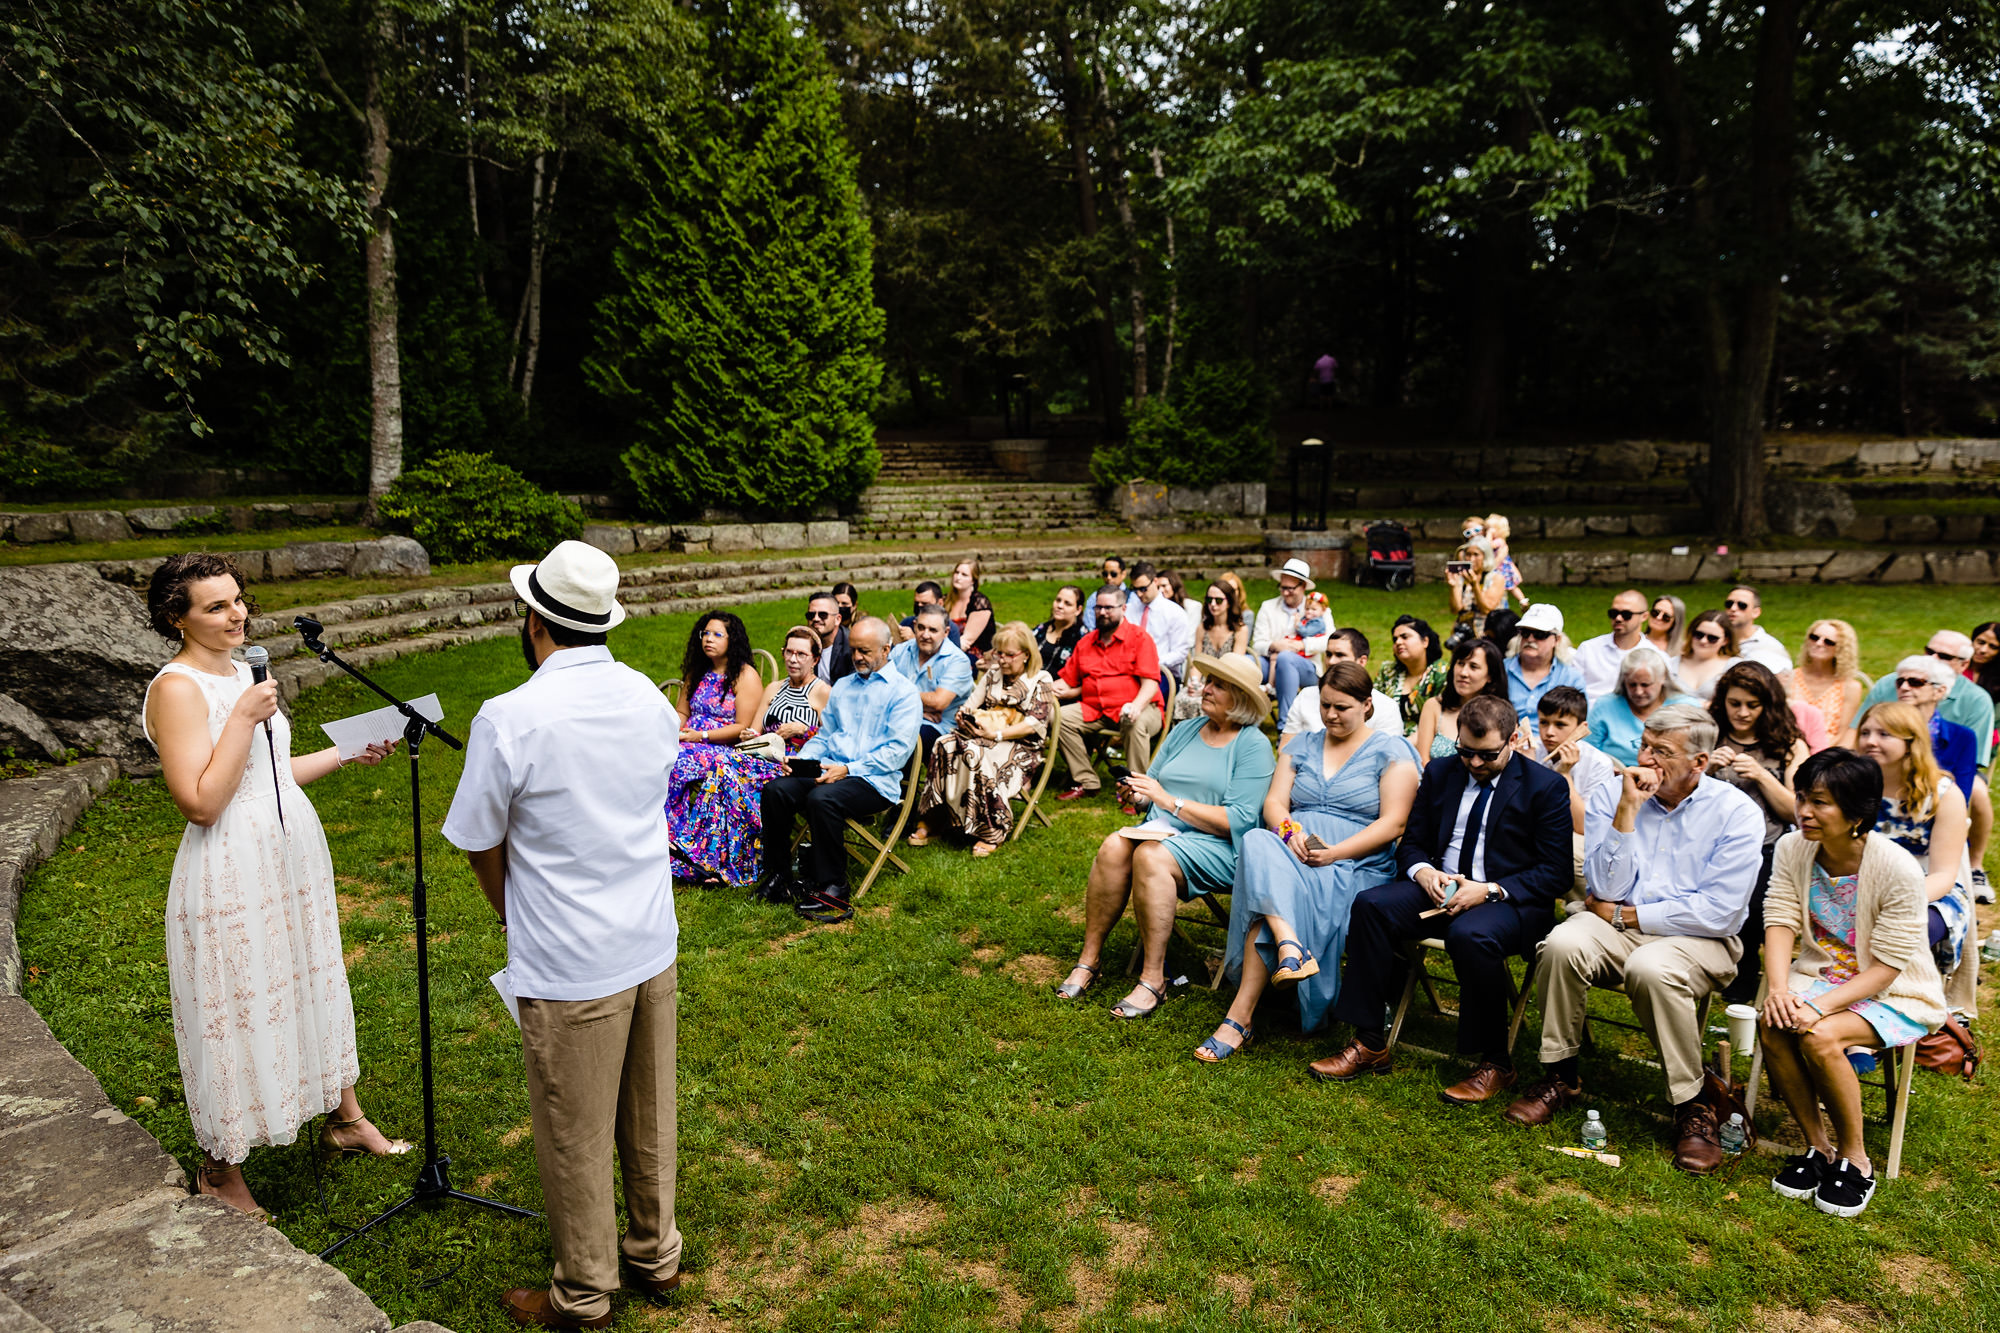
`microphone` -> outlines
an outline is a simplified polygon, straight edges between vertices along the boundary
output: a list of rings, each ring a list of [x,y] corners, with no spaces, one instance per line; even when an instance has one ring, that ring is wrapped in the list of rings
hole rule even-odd
[[[263,684],[269,677],[269,651],[260,645],[252,645],[244,650],[244,661],[251,671],[253,684]],[[279,791],[274,736],[268,718],[263,724],[267,742],[267,749],[270,759],[279,819],[282,831],[284,825],[281,795]]]

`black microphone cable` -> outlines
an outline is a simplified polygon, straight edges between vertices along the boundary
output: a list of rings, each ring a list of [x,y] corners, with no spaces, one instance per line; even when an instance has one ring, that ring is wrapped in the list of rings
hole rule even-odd
[[[264,683],[269,677],[269,651],[261,646],[254,645],[245,649],[244,658],[251,671],[254,685]],[[282,806],[281,792],[275,754],[275,744],[273,731],[268,719],[263,724],[267,742],[267,752],[270,757],[274,786],[273,794],[282,833],[287,833]]]

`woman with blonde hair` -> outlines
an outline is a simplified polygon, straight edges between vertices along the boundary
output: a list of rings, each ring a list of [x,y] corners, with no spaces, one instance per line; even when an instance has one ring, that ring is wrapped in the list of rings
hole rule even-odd
[[[1855,733],[1847,724],[1855,717],[1870,682],[1859,671],[1858,633],[1850,623],[1837,619],[1823,619],[1812,623],[1797,653],[1793,668],[1780,677],[1793,699],[1818,709],[1834,742],[1852,748]]]
[[[1969,824],[1966,797],[1936,763],[1923,715],[1912,705],[1897,702],[1877,704],[1863,715],[1858,730],[1859,752],[1879,764],[1884,775],[1879,827],[1884,835],[1912,854],[1924,869],[1928,937],[1939,972],[1944,976],[1947,1006],[1964,1022],[1976,1016],[1977,952],[1966,947],[1973,923],[1967,838]]]
[[[1645,640],[1662,653],[1670,662],[1684,654],[1686,644],[1687,614],[1685,602],[1677,596],[1663,594],[1653,599],[1644,634]]]
[[[1021,621],[1005,623],[995,632],[984,670],[958,713],[953,730],[939,737],[930,754],[928,780],[917,806],[917,829],[908,837],[912,845],[924,846],[937,826],[951,822],[974,839],[973,856],[987,857],[1009,838],[1013,817],[1009,801],[1023,795],[1043,761],[1049,727],[1057,707],[1051,677],[1042,670],[1034,633]]]
[[[959,632],[959,645],[976,664],[993,642],[994,614],[992,603],[979,588],[981,565],[977,555],[968,555],[955,563],[950,579],[950,594],[947,604],[947,616]]]

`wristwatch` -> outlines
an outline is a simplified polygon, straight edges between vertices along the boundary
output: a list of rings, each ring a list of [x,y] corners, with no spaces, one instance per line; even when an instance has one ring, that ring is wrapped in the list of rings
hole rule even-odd
[[[1185,798],[1177,798],[1174,804],[1172,812],[1176,818],[1180,817],[1181,810],[1185,803]]]
[[[1612,924],[1617,931],[1624,932],[1628,929],[1626,921],[1623,903],[1616,903],[1614,908]]]
[[[1499,902],[1505,895],[1498,885],[1489,885],[1483,901],[1488,904]]]

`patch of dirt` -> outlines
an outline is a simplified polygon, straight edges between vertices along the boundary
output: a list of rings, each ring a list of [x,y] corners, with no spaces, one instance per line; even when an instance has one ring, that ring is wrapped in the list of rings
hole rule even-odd
[[[975,950],[972,956],[982,964],[990,963],[999,956],[1002,951],[998,946],[988,945]]]
[[[1022,984],[1040,987],[1052,986],[1069,971],[1054,959],[1038,954],[1021,954],[1003,965],[1002,971],[1013,980]]]
[[[1086,924],[1086,914],[1083,905],[1079,902],[1065,905],[1057,909],[1055,914],[1064,921],[1079,927]]]
[[[885,920],[893,914],[893,907],[889,904],[883,903],[863,910],[859,915],[875,920]]]
[[[1926,1256],[1915,1254],[1901,1254],[1885,1259],[1881,1265],[1884,1278],[1904,1295],[1929,1294],[1934,1301],[1962,1295],[1963,1280],[1960,1274],[1945,1264]]]
[[[526,1140],[532,1133],[531,1121],[525,1120],[513,1128],[506,1131],[499,1136],[499,1141],[502,1146],[511,1148]]]
[[[853,1223],[830,1234],[825,1243],[832,1248],[858,1247],[863,1253],[880,1254],[908,1243],[916,1237],[935,1229],[944,1219],[944,1209],[933,1201],[905,1198],[862,1206]]]
[[[1343,1202],[1348,1193],[1361,1179],[1357,1176],[1332,1175],[1319,1179],[1313,1186],[1314,1194],[1332,1204],[1338,1204]]]
[[[795,1041],[788,1051],[788,1057],[794,1059],[799,1058],[805,1050],[808,1042],[814,1034],[811,1028],[807,1027],[799,1030]]]
[[[345,966],[350,968],[367,956],[367,946],[363,944],[354,946],[343,954],[343,962]]]
[[[1215,1280],[1217,1286],[1229,1293],[1233,1310],[1241,1311],[1249,1305],[1254,1291],[1254,1283],[1246,1274],[1232,1272],[1218,1275]]]
[[[1101,1261],[1080,1259],[1072,1260],[1067,1269],[1067,1275],[1076,1294],[1075,1303],[1079,1314],[1088,1315],[1101,1311],[1107,1307],[1115,1290],[1117,1270],[1136,1267],[1154,1241],[1153,1232],[1143,1224],[1122,1218],[1105,1218],[1102,1224],[1110,1243],[1110,1253]]]
[[[956,1271],[967,1281],[974,1283],[994,1296],[997,1304],[996,1322],[1004,1328],[1019,1329],[1031,1303],[1009,1282],[996,1265],[989,1263],[955,1264]]]
[[[1753,1308],[1752,1326],[1766,1333],[1852,1333],[1874,1327],[1879,1322],[1876,1313],[1867,1307],[1847,1302],[1831,1301],[1822,1304],[1813,1314],[1798,1308],[1773,1308],[1758,1306]]]
[[[995,1051],[1003,1053],[1017,1049],[1022,1044],[1018,1041],[999,1038],[991,1038]]]
[[[499,1171],[479,1175],[474,1179],[472,1192],[483,1194],[489,1193],[495,1185],[507,1178],[507,1173],[504,1169]]]
[[[980,933],[977,928],[969,927],[956,934],[957,943],[969,947],[977,943],[980,937]]]
[[[1520,1183],[1523,1177],[1509,1175],[1496,1180],[1492,1188],[1494,1197],[1506,1201],[1526,1201],[1532,1203],[1554,1202],[1567,1199],[1585,1202],[1597,1207],[1602,1207],[1600,1201],[1580,1186],[1565,1180],[1552,1180],[1540,1182],[1532,1192],[1523,1189]]]
[[[1462,1230],[1472,1224],[1472,1215],[1454,1207],[1447,1206],[1442,1210],[1441,1219],[1447,1228],[1455,1230]]]
[[[1261,1167],[1261,1155],[1253,1154],[1242,1161],[1233,1173],[1233,1179],[1240,1184],[1252,1183],[1258,1178]]]
[[[831,933],[851,933],[854,929],[853,919],[833,925],[813,925],[801,930],[779,937],[771,942],[768,952],[773,955],[783,954],[793,944],[818,934]]]
[[[754,1167],[762,1168],[769,1165],[769,1160],[757,1148],[732,1140],[728,1140],[729,1152],[740,1160]]]

